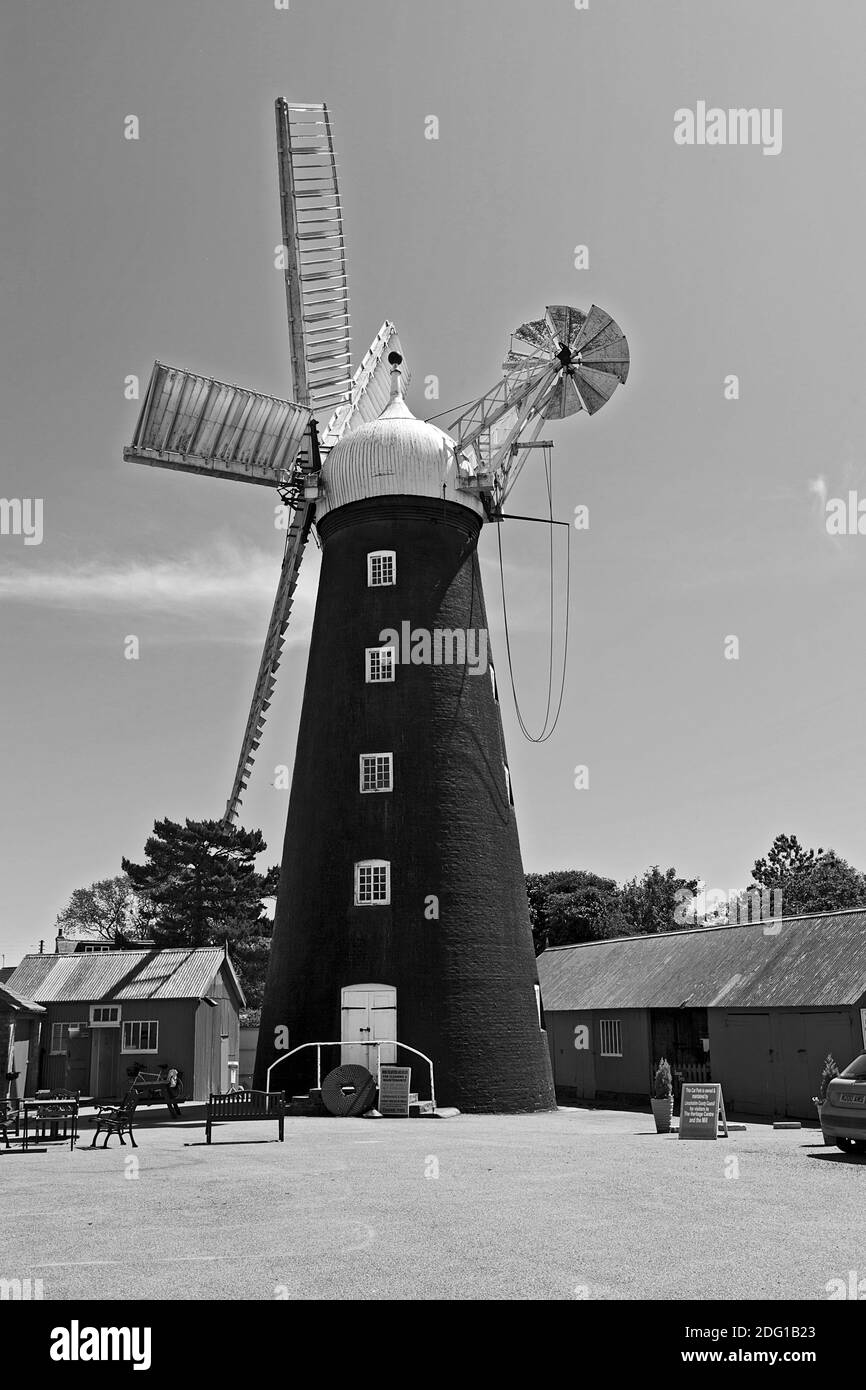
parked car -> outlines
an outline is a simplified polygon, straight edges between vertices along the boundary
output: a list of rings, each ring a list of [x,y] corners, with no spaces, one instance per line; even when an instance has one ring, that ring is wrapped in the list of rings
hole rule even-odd
[[[824,1136],[844,1151],[866,1155],[866,1052],[862,1052],[836,1077],[830,1080],[827,1086],[826,1098],[821,1108],[821,1125]]]

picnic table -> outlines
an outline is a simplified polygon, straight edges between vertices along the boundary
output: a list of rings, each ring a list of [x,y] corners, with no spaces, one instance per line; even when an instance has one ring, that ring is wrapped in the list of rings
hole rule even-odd
[[[79,1106],[77,1097],[56,1097],[44,1098],[26,1097],[14,1103],[17,1113],[16,1136],[23,1152],[46,1140],[70,1140],[70,1151],[74,1148],[78,1135],[78,1114]]]

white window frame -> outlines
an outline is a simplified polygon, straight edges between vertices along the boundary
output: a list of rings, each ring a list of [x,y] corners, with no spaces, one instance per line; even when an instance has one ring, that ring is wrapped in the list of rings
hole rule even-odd
[[[121,1052],[128,1054],[133,1053],[150,1054],[159,1052],[159,1021],[152,1019],[127,1019],[122,1022]],[[154,1045],[149,1047],[131,1045],[128,1040],[132,1035],[134,1030],[138,1030],[139,1045],[141,1041],[141,1031],[143,1027],[155,1030]]]
[[[390,751],[382,753],[362,753],[359,758],[359,787],[361,794],[377,794],[393,791],[393,755]],[[365,763],[372,763],[372,778],[374,785],[370,786],[365,785]],[[387,785],[377,785],[381,773],[387,775]],[[381,768],[380,760],[384,760]]]
[[[390,905],[391,897],[390,862],[381,860],[356,861],[354,868],[354,906],[379,906]],[[384,871],[384,896],[374,897],[363,896],[362,881],[367,870],[370,875],[370,889],[372,893],[376,871]]]
[[[69,1029],[77,1024],[81,1021],[53,1021],[51,1025],[51,1032],[49,1054],[50,1056],[66,1055],[69,1037]],[[55,1046],[55,1039],[58,1028],[60,1031],[60,1046]]]
[[[102,1004],[90,1006],[90,1028],[118,1028],[121,1023],[121,1007],[117,1005],[109,1005]],[[110,1017],[102,1017],[106,1014]]]
[[[396,649],[392,644],[381,647],[365,648],[365,671],[366,683],[387,683],[395,681]],[[381,655],[386,652],[390,652],[390,661],[385,663],[388,674],[381,674],[382,666]],[[378,664],[379,674],[373,675],[374,659],[377,655],[380,659]]]
[[[600,1057],[623,1057],[622,1044],[622,1034],[621,1019],[604,1018],[599,1020],[600,1036]]]
[[[507,763],[503,762],[503,766],[508,800],[510,805],[514,807],[514,801],[511,777],[509,768]]]
[[[499,696],[495,671],[493,664],[489,662],[488,665],[493,695],[496,702],[499,703]]]
[[[392,550],[381,550],[368,553],[367,558],[367,579],[368,587],[384,587],[396,585],[396,552]],[[390,578],[376,577],[377,561],[380,574],[387,571],[387,561],[390,561]]]

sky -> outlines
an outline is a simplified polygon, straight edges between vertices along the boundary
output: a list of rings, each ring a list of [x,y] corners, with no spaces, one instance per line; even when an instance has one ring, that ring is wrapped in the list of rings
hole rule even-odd
[[[42,544],[0,534],[0,952],[7,965],[54,936],[54,919],[75,888],[119,872],[121,856],[138,857],[155,818],[219,817],[229,793],[284,540],[265,489],[124,464],[139,406],[124,396],[127,375],[146,381],[154,358],[278,395],[292,395],[284,291],[273,253],[279,239],[273,99],[329,103],[338,149],[357,363],[386,315],[397,323],[413,379],[408,401],[418,416],[448,410],[495,385],[511,331],[549,304],[602,305],[629,336],[632,373],[604,410],[551,425],[556,517],[589,507],[589,529],[570,532],[569,657],[563,708],[554,736],[539,746],[523,739],[509,694],[502,704],[525,868],[583,867],[622,881],[657,863],[722,890],[746,885],[753,862],[782,830],[866,866],[863,714],[866,536],[828,533],[826,505],[853,492],[866,499],[863,276],[866,9],[859,0],[588,0],[321,0],[245,0],[48,0],[5,8],[0,24],[0,497],[43,500]],[[278,860],[288,800],[274,769],[293,760],[317,570],[315,547],[309,548],[279,680],[243,813]],[[513,520],[502,528],[515,683],[530,728],[543,717],[549,639],[547,529]],[[698,106],[781,110],[781,147],[675,143],[676,112]],[[480,543],[494,657],[503,672],[504,646],[495,528],[486,526]],[[538,454],[525,465],[510,510],[539,515],[545,502]],[[564,528],[557,528],[557,623],[565,615]],[[424,399],[427,376],[439,377],[439,402]],[[128,114],[139,117],[139,140],[123,138]],[[139,638],[139,660],[124,658],[127,636]],[[589,768],[589,787],[575,788],[575,767]],[[575,266],[576,246],[588,247],[588,269]]]

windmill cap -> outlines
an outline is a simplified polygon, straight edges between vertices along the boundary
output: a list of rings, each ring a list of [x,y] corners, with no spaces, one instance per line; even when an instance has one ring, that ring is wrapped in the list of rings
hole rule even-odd
[[[463,466],[454,440],[436,425],[416,418],[404,400],[400,353],[393,353],[388,357],[392,364],[390,399],[378,418],[344,435],[324,461],[321,478],[322,489],[317,507],[316,520],[338,508],[375,497],[396,496],[444,499],[462,506],[483,517],[483,507],[478,495],[458,487],[457,480]]]

